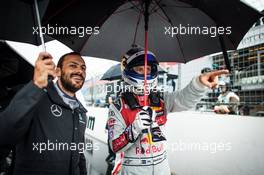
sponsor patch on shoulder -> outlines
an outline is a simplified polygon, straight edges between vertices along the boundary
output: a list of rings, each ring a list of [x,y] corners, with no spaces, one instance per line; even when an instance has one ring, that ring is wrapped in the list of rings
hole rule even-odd
[[[116,121],[114,118],[110,118],[108,121],[108,126],[109,128],[114,126]]]
[[[115,114],[113,110],[109,110],[108,115],[111,117],[115,116]]]

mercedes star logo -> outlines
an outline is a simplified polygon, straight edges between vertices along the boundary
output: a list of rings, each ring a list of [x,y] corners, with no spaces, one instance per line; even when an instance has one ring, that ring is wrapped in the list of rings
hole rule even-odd
[[[62,114],[62,108],[59,106],[55,104],[54,103],[51,107],[51,111],[54,116],[56,117],[60,117]]]

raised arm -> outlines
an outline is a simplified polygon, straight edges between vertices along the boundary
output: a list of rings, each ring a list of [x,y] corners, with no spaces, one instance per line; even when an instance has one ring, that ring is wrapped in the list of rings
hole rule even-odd
[[[224,74],[228,74],[228,70],[217,70],[219,71],[215,71],[202,74],[200,76],[193,78],[191,82],[183,89],[177,92],[170,93],[166,93],[164,94],[164,98],[167,110],[170,112],[182,111],[190,109],[194,107],[199,101],[203,96],[208,89],[209,88],[214,88],[217,86],[218,82],[218,76]]]

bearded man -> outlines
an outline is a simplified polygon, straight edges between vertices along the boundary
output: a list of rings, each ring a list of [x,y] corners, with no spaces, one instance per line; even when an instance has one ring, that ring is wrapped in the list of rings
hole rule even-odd
[[[77,99],[75,93],[83,86],[86,75],[86,66],[84,61],[80,54],[75,52],[68,53],[62,56],[59,60],[57,67],[55,65],[50,54],[46,52],[41,52],[35,64],[33,80],[18,92],[9,105],[0,115],[0,146],[11,145],[16,146],[16,153],[14,171],[14,175],[87,175],[86,164],[84,154],[84,135],[86,123],[86,110]],[[59,80],[54,84],[51,78],[56,78]]]

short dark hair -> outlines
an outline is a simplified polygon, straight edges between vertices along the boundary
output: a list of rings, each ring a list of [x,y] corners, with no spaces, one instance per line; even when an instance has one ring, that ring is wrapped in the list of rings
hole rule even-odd
[[[66,57],[70,55],[76,55],[81,57],[82,58],[79,52],[69,52],[71,53],[67,53],[61,56],[57,64],[58,69],[59,68],[62,68],[63,67],[63,63]]]

